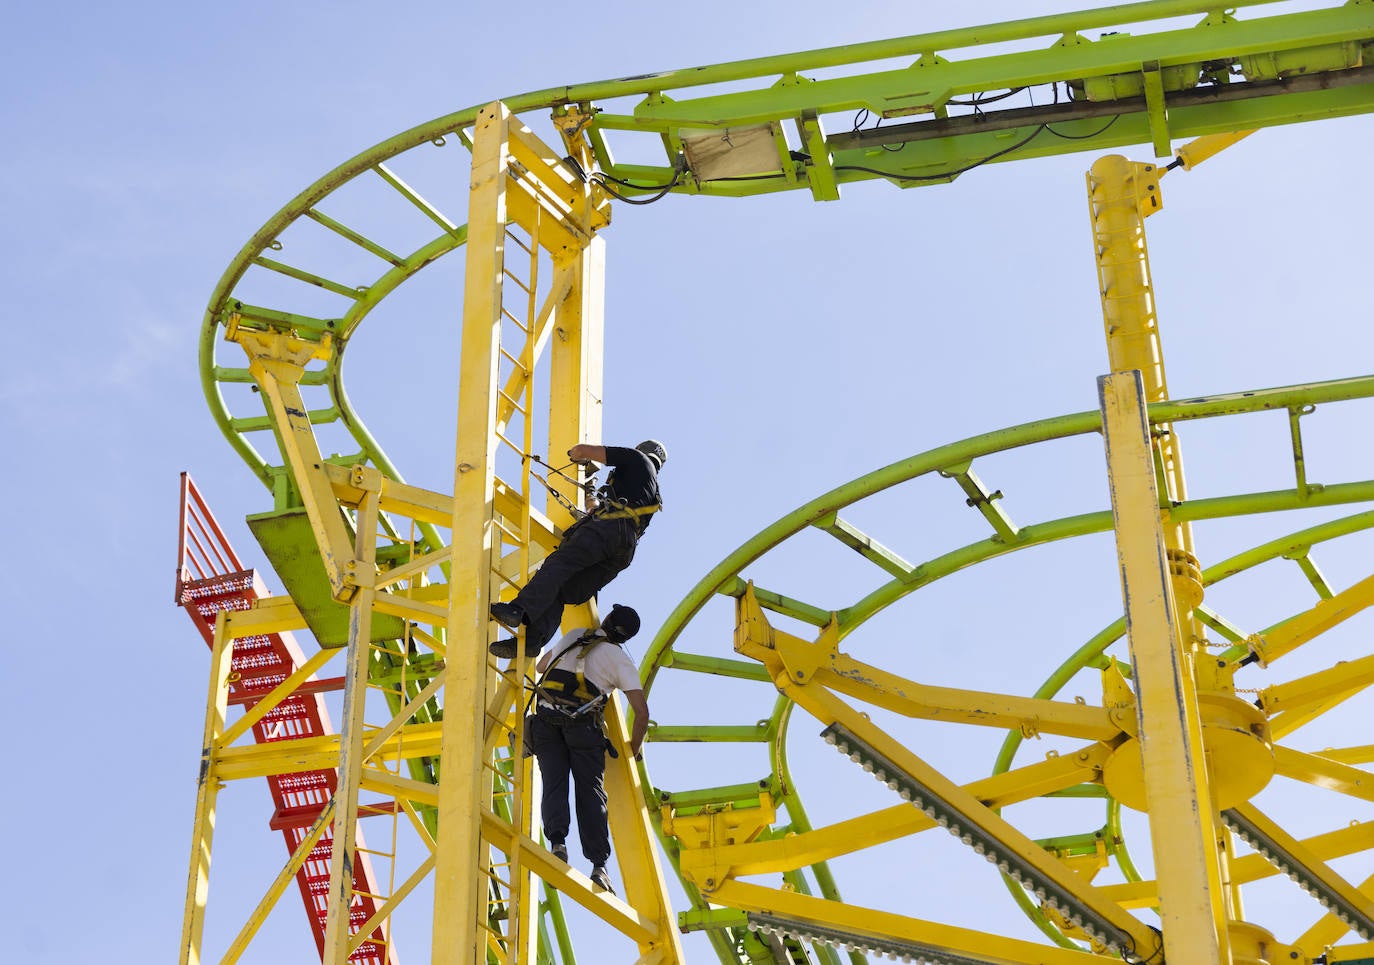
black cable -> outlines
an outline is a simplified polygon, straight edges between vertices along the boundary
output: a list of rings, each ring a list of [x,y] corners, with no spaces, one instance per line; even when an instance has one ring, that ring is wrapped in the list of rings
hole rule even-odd
[[[1031,134],[1017,143],[957,170],[931,175],[906,175],[883,171],[858,165],[843,165],[834,167],[834,171],[859,171],[899,181],[936,181],[949,180],[1015,151],[1023,147],[1048,128],[1048,124],[1040,124]]]
[[[1111,127],[1121,118],[1122,114],[1116,114],[1103,127],[1096,131],[1085,135],[1070,135],[1061,133],[1054,130],[1048,123],[1043,126],[1053,135],[1062,139],[1075,140],[1090,139],[1099,136]]]
[[[660,199],[681,183],[681,172],[675,173],[673,180],[666,184],[640,185],[603,172],[596,172],[589,177],[576,159],[570,155],[562,159],[571,167],[578,178],[584,182],[589,180],[598,184],[614,197],[631,204],[649,204]],[[612,188],[608,182],[613,182],[627,188],[646,191],[658,191],[653,197],[636,199],[625,196]]]
[[[990,96],[984,96],[978,93],[970,100],[949,99],[944,103],[960,106],[968,106],[979,107],[984,104],[992,103],[1006,99],[1022,91],[1027,90],[1026,86],[1009,89],[1006,93]]]
[[[628,204],[641,205],[650,204],[662,199],[675,187],[680,183],[680,175],[666,185],[639,186],[602,174],[593,175],[593,180],[614,197]],[[639,190],[653,190],[658,189],[658,193],[646,198],[632,198],[622,194],[610,186],[611,181]]]

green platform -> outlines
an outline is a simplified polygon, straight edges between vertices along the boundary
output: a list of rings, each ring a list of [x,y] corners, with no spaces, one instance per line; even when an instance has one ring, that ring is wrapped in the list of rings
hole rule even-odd
[[[346,646],[348,639],[350,608],[334,600],[329,582],[306,510],[300,507],[291,509],[247,516],[246,522],[283,584],[286,591],[295,602],[320,646],[325,648]],[[404,621],[397,617],[373,613],[370,642],[398,639],[404,635]]]

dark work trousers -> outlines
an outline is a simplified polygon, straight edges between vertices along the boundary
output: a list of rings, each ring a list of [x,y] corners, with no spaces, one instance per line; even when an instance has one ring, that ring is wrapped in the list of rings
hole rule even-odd
[[[605,764],[605,739],[600,724],[600,713],[588,714],[573,723],[563,723],[563,719],[541,709],[530,723],[533,733],[533,745],[543,782],[541,814],[545,837],[551,843],[564,842],[569,831],[570,817],[568,793],[570,775],[573,783],[579,834],[583,855],[595,866],[604,865],[611,853],[603,776]]]
[[[560,626],[564,605],[585,603],[632,562],[637,540],[637,523],[632,518],[602,519],[590,517],[577,524],[543,563],[514,599],[526,616],[526,653],[534,653],[548,643]]]

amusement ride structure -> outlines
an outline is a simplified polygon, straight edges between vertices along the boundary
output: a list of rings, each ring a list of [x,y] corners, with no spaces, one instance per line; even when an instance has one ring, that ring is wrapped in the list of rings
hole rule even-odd
[[[253,950],[264,919],[295,883],[324,964],[685,962],[682,933],[701,932],[720,962],[828,965],[890,959],[939,965],[1084,965],[1098,961],[1183,965],[1374,963],[1374,825],[1352,819],[1374,796],[1374,746],[1325,721],[1369,721],[1358,700],[1374,679],[1374,650],[1335,660],[1323,647],[1374,601],[1374,577],[1332,586],[1317,563],[1325,550],[1374,528],[1374,478],[1309,478],[1312,416],[1374,398],[1374,375],[1182,400],[1169,397],[1143,223],[1162,208],[1161,182],[1263,127],[1374,112],[1374,2],[1349,0],[1275,11],[1264,3],[1149,2],[538,91],[453,113],[398,135],[344,163],[299,194],[245,243],[209,299],[199,363],[213,418],[271,497],[247,523],[289,595],[272,597],[235,551],[186,477],[178,597],[210,644],[211,664],[180,960],[236,962]],[[490,658],[490,603],[512,597],[586,506],[590,478],[554,455],[601,438],[604,249],[614,209],[679,194],[737,197],[797,189],[833,201],[849,183],[881,179],[901,188],[950,182],[981,165],[1145,145],[1156,161],[1099,156],[1086,184],[1109,358],[1097,409],[1015,426],[919,453],[818,496],[744,542],[689,590],[651,640],[641,671],[649,697],[729,690],[734,723],[652,724],[643,765],[629,756],[626,712],[611,701],[606,784],[621,896],[601,890],[546,849],[538,831],[539,772],[522,750],[532,660]],[[1088,640],[1067,642],[1057,671],[1016,693],[922,682],[920,667],[861,661],[854,644],[887,607],[952,575],[1025,549],[1113,535],[1123,614]],[[362,322],[421,269],[461,250],[466,258],[452,492],[409,486],[348,400],[343,359]],[[227,948],[205,947],[218,793],[228,782],[266,778],[287,851]],[[856,857],[889,855],[938,836],[947,862],[989,882],[981,901],[1020,908],[1032,936],[954,923],[851,877]],[[1246,418],[1255,412],[1287,417],[1275,454],[1292,466],[1288,485],[1257,492],[1237,470],[1227,494],[1189,498],[1179,437],[1191,426]],[[1014,519],[1006,454],[1087,444],[1104,454],[1109,502],[1032,520]],[[855,504],[920,483],[982,530],[914,563],[850,520]],[[808,553],[819,535],[854,552],[871,575],[863,594],[823,604],[754,576],[770,552]],[[467,206],[442,207],[404,175],[411,157],[458,145],[472,154]],[[1298,581],[1309,599],[1280,620],[1264,620],[1217,586],[1263,569]],[[1197,557],[1193,527],[1319,511],[1223,560]],[[805,765],[852,785],[853,815],[813,825],[796,772]],[[1288,876],[1306,925],[1247,916],[1246,889]],[[937,748],[975,730],[1005,738],[977,778],[947,766]],[[726,751],[745,765],[662,772],[653,750],[667,744]],[[696,629],[721,600],[733,609],[733,627]],[[566,627],[594,625],[595,602],[566,611]],[[407,223],[406,245],[364,224]],[[1061,697],[1069,681],[1092,688],[1092,699]],[[289,244],[308,229],[334,245]]]

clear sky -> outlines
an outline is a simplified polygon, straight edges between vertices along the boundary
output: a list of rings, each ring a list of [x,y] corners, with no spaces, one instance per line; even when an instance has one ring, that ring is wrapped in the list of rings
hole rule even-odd
[[[0,586],[8,624],[0,719],[17,744],[0,806],[11,869],[0,886],[10,917],[6,955],[33,964],[170,961],[179,932],[208,662],[203,644],[173,601],[179,470],[191,470],[245,558],[267,569],[242,517],[270,508],[270,498],[228,447],[206,412],[197,369],[197,338],[212,286],[249,235],[298,192],[346,158],[414,124],[499,97],[553,86],[1030,16],[1088,4],[983,0],[941,6],[893,2],[751,4],[706,0],[688,6],[319,2],[8,6],[0,171],[0,326],[8,337],[0,384],[11,544]],[[614,445],[653,435],[667,443],[666,511],[604,601],[634,602],[646,621],[637,656],[672,607],[713,565],[752,534],[821,492],[908,455],[992,429],[1097,406],[1095,378],[1106,370],[1083,178],[1091,155],[977,169],[951,185],[902,191],[880,182],[846,188],[840,203],[816,204],[804,193],[737,201],[672,197],[644,209],[619,206],[608,232],[606,441]],[[1176,398],[1369,373],[1367,180],[1374,121],[1358,118],[1264,131],[1195,171],[1171,174],[1149,235],[1171,388]],[[1108,543],[1094,545],[1084,571],[1056,580],[1057,555],[964,578],[881,624],[885,645],[944,684],[1032,689],[1061,658],[1121,611]],[[361,413],[410,481],[444,490],[451,474],[460,276],[452,265],[413,304],[416,328],[360,335],[349,386]],[[236,872],[261,883],[282,861],[262,788],[242,788],[217,841],[227,869],[212,885],[212,901],[232,893]],[[910,560],[948,549],[922,537],[962,500],[918,510],[913,496],[859,514]],[[1086,492],[1080,512],[1105,507],[1100,455],[1028,464],[1027,501]],[[954,877],[896,851],[883,865],[858,869],[872,884],[910,866],[911,913],[981,920],[983,913],[944,896]],[[1195,480],[1230,493],[1269,471],[1244,437],[1198,442]],[[1325,428],[1313,471],[1370,479],[1367,405],[1356,420]],[[760,577],[825,607],[852,603],[854,582],[787,559]],[[273,918],[274,961],[309,961],[309,936],[294,906]],[[1327,575],[1338,590],[1368,574],[1368,544],[1333,559]],[[1254,541],[1224,529],[1198,540],[1204,565]],[[843,813],[851,791],[816,781],[806,800],[820,814]],[[1029,935],[995,884],[993,920]],[[686,723],[698,709],[665,693],[664,713]],[[1331,819],[1369,818],[1368,804],[1340,803]],[[660,774],[711,765],[663,756]],[[466,185],[465,156],[454,146],[453,187]],[[728,654],[726,636],[693,647]]]

